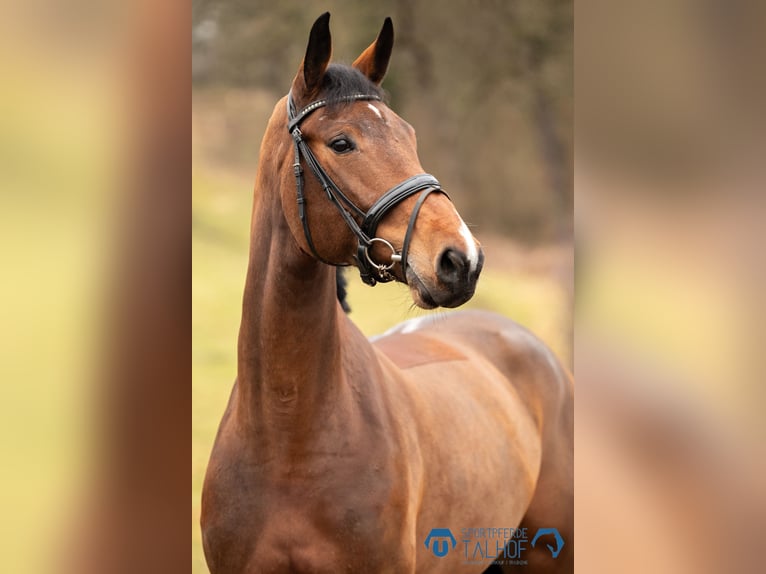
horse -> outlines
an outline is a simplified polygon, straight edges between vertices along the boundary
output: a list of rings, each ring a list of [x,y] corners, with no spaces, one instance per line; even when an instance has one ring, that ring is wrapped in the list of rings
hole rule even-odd
[[[410,320],[371,341],[365,338],[337,302],[336,266],[355,265],[366,284],[394,281],[406,284],[417,307],[459,307],[473,296],[483,263],[483,252],[438,181],[419,165],[414,129],[386,105],[381,87],[395,42],[392,21],[387,17],[376,39],[350,66],[333,63],[328,12],[312,25],[306,51],[288,94],[276,104],[263,138],[254,191],[249,258],[238,341],[237,376],[211,452],[202,493],[201,520],[205,557],[211,573],[480,572],[486,568],[517,572],[573,572],[572,426],[573,380],[551,351],[528,330],[495,313],[465,310]],[[511,532],[544,535],[515,565],[501,559],[511,540],[493,541],[483,562],[457,542],[465,536],[462,528],[503,527]],[[553,529],[564,544],[546,544]]]

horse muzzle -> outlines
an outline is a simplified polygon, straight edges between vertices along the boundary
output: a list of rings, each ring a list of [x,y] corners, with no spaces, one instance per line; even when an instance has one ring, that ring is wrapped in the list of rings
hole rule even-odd
[[[438,307],[452,308],[457,307],[467,302],[474,295],[477,282],[483,266],[484,258],[483,252],[480,247],[472,260],[467,253],[460,249],[451,247],[443,250],[436,259],[432,277],[426,277],[422,274],[418,274],[412,266],[407,266],[407,281],[410,286],[415,304],[421,308],[430,309]]]

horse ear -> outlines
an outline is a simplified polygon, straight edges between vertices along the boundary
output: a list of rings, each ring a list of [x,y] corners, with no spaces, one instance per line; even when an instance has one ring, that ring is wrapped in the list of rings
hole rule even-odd
[[[380,85],[386,73],[391,55],[394,41],[394,34],[392,21],[390,17],[387,17],[377,38],[354,62],[352,67],[356,68],[366,75],[373,83]]]
[[[316,95],[321,85],[322,80],[330,61],[332,49],[332,43],[329,25],[330,13],[326,12],[316,20],[311,29],[306,54],[293,84],[308,96]]]

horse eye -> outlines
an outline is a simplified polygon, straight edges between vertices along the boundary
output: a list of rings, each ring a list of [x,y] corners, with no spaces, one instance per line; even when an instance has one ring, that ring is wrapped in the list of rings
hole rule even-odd
[[[341,137],[332,141],[329,145],[333,151],[339,154],[345,153],[350,151],[354,149],[353,143],[349,140],[345,138]]]

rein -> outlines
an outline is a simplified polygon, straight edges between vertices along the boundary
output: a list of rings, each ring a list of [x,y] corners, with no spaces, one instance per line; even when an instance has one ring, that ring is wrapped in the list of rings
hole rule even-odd
[[[338,210],[346,224],[358,239],[357,250],[354,258],[363,282],[372,286],[379,282],[384,283],[396,279],[390,271],[396,263],[400,263],[405,283],[408,250],[419,211],[428,195],[436,191],[446,194],[435,177],[425,173],[412,176],[387,191],[365,212],[357,206],[340,190],[320,164],[304,139],[299,125],[312,113],[328,104],[328,100],[316,100],[297,112],[291,92],[288,96],[288,130],[294,141],[295,158],[293,167],[296,180],[298,211],[308,245],[314,257],[326,264],[336,266],[347,265],[330,262],[317,253],[311,234],[307,217],[302,158],[313,173],[323,188],[328,198]],[[411,213],[401,251],[397,252],[393,245],[385,239],[375,236],[378,225],[388,212],[402,201],[420,191],[420,195]],[[391,250],[390,262],[384,264],[376,263],[369,253],[375,243],[380,243]],[[368,94],[352,94],[338,99],[342,102],[381,100],[379,96]],[[359,224],[357,218],[363,220]]]

